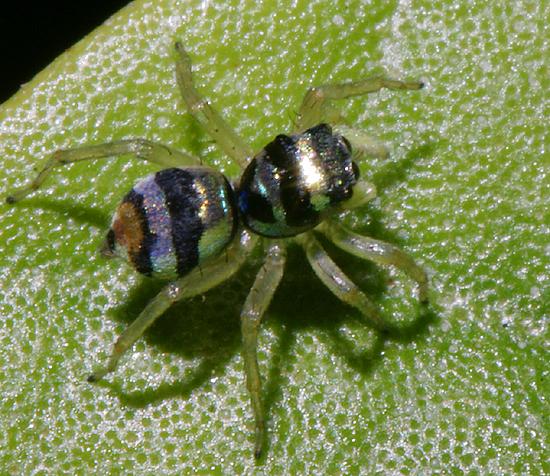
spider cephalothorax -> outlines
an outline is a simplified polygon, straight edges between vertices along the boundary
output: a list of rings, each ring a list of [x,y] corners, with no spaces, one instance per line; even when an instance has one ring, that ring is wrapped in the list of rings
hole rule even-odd
[[[313,228],[341,202],[350,198],[358,178],[358,168],[351,160],[351,146],[342,135],[333,135],[332,130],[327,124],[320,124],[301,133],[290,136],[279,135],[254,157],[246,169],[241,179],[238,194],[238,203],[245,225],[256,233],[269,237],[286,237],[293,236]]]
[[[178,42],[176,70],[179,87],[188,109],[227,155],[245,170],[234,187],[221,173],[203,166],[196,157],[144,139],[132,139],[59,151],[53,154],[31,184],[7,196],[8,203],[14,203],[38,188],[55,167],[78,161],[129,154],[162,166],[162,170],[139,181],[123,199],[115,214],[103,248],[104,255],[124,257],[139,273],[172,280],[145,308],[138,317],[117,340],[108,363],[89,376],[89,381],[97,381],[116,368],[120,358],[154,321],[176,301],[205,292],[232,276],[239,268],[260,239],[265,239],[265,259],[243,307],[241,321],[245,369],[255,420],[255,456],[260,456],[263,441],[264,419],[261,402],[261,386],[256,354],[256,348],[260,322],[283,275],[286,242],[294,241],[303,247],[314,271],[322,282],[341,300],[356,308],[374,324],[383,328],[384,323],[371,301],[344,273],[326,252],[315,236],[321,232],[338,247],[358,257],[396,266],[417,282],[420,301],[427,302],[428,282],[425,272],[407,255],[391,244],[353,233],[339,224],[337,212],[343,208],[352,208],[375,197],[375,187],[359,178],[359,169],[352,159],[352,147],[360,153],[383,156],[387,153],[376,140],[347,127],[346,137],[326,124],[328,119],[341,116],[328,107],[328,101],[377,91],[382,88],[415,90],[423,87],[421,82],[406,82],[377,77],[355,82],[311,88],[306,94],[299,110],[295,131],[289,135],[279,135],[255,155],[239,136],[195,89],[189,56]]]

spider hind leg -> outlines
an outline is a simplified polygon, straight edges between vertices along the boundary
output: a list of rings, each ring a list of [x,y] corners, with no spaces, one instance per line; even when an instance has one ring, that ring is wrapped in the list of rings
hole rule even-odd
[[[115,343],[107,365],[101,367],[88,377],[88,382],[96,382],[115,370],[120,359],[143,334],[170,306],[176,302],[205,292],[230,278],[241,266],[257,241],[255,237],[251,237],[248,232],[243,231],[240,238],[235,240],[227,249],[225,253],[193,270],[188,274],[164,287],[147,305],[133,323],[128,326]]]
[[[200,160],[186,153],[174,150],[164,145],[144,139],[127,139],[108,143],[58,150],[51,155],[33,181],[28,185],[13,192],[5,198],[8,203],[16,203],[38,189],[51,174],[54,169],[71,163],[104,158],[110,158],[125,155],[131,155],[137,158],[166,167],[179,167],[189,165],[200,165]]]

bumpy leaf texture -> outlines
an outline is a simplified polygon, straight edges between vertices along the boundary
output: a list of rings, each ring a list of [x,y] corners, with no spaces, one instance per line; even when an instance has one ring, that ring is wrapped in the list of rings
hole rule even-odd
[[[269,431],[264,457],[257,464],[252,457],[253,427],[240,354],[239,311],[260,261],[256,255],[238,277],[204,296],[176,305],[146,334],[107,383],[91,386],[84,379],[94,366],[106,359],[112,342],[162,285],[139,277],[121,263],[103,260],[97,252],[117,202],[138,178],[156,169],[127,157],[72,165],[53,175],[42,191],[14,206],[0,206],[0,390],[0,472],[11,474],[249,474],[255,469],[266,474],[333,474],[504,473],[541,474],[546,471],[548,410],[547,355],[549,286],[548,203],[549,196],[548,121],[548,4],[541,2],[367,1],[225,2],[157,0],[133,2],[64,54],[0,107],[1,194],[27,182],[48,153],[58,148],[128,137],[145,137],[200,155],[204,162],[234,177],[239,173],[186,112],[175,86],[173,42],[181,39],[193,57],[200,88],[257,151],[277,134],[290,130],[300,99],[308,86],[359,78],[375,73],[426,81],[421,92],[385,92],[340,103],[347,120],[391,145],[390,160],[363,159],[360,170],[378,186],[379,199],[345,219],[356,230],[400,245],[426,267],[432,279],[432,308],[424,313],[415,303],[413,285],[400,272],[378,268],[329,248],[332,255],[401,330],[383,335],[367,327],[355,310],[337,301],[313,274],[299,249],[291,249],[286,275],[265,318],[259,353]]]

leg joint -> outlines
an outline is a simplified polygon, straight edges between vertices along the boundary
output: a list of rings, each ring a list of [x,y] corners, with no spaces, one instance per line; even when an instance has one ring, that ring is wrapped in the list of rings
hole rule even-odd
[[[153,149],[153,144],[149,140],[141,138],[137,138],[129,141],[128,144],[129,151],[134,154],[138,157],[143,159],[147,159],[151,156]]]
[[[188,105],[191,114],[199,114],[204,112],[210,105],[210,104],[205,98],[201,98],[194,101],[190,101]]]
[[[325,96],[324,92],[323,87],[315,86],[308,89],[307,94],[313,98],[315,100],[322,100]]]
[[[176,283],[178,282],[173,282],[169,284],[168,284],[166,288],[164,289],[164,293],[171,304],[172,304],[178,301],[181,297],[181,296],[183,289]]]

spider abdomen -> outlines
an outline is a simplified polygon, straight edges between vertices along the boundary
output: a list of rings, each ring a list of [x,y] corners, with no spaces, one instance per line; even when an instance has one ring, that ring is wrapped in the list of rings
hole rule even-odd
[[[343,136],[333,133],[328,124],[320,124],[302,133],[290,136],[279,135],[258,154],[252,160],[243,173],[237,194],[239,208],[245,225],[254,232],[267,237],[282,237],[293,236],[315,227],[335,205],[352,197],[354,186],[358,178],[358,170],[351,158],[351,147]]]
[[[107,253],[127,259],[136,270],[145,275],[169,279],[174,279],[186,274],[206,259],[221,252],[233,238],[237,225],[237,213],[234,203],[234,193],[229,183],[221,173],[202,167],[189,168],[173,168],[162,170],[143,179],[126,195],[118,207],[108,233],[104,249]]]

